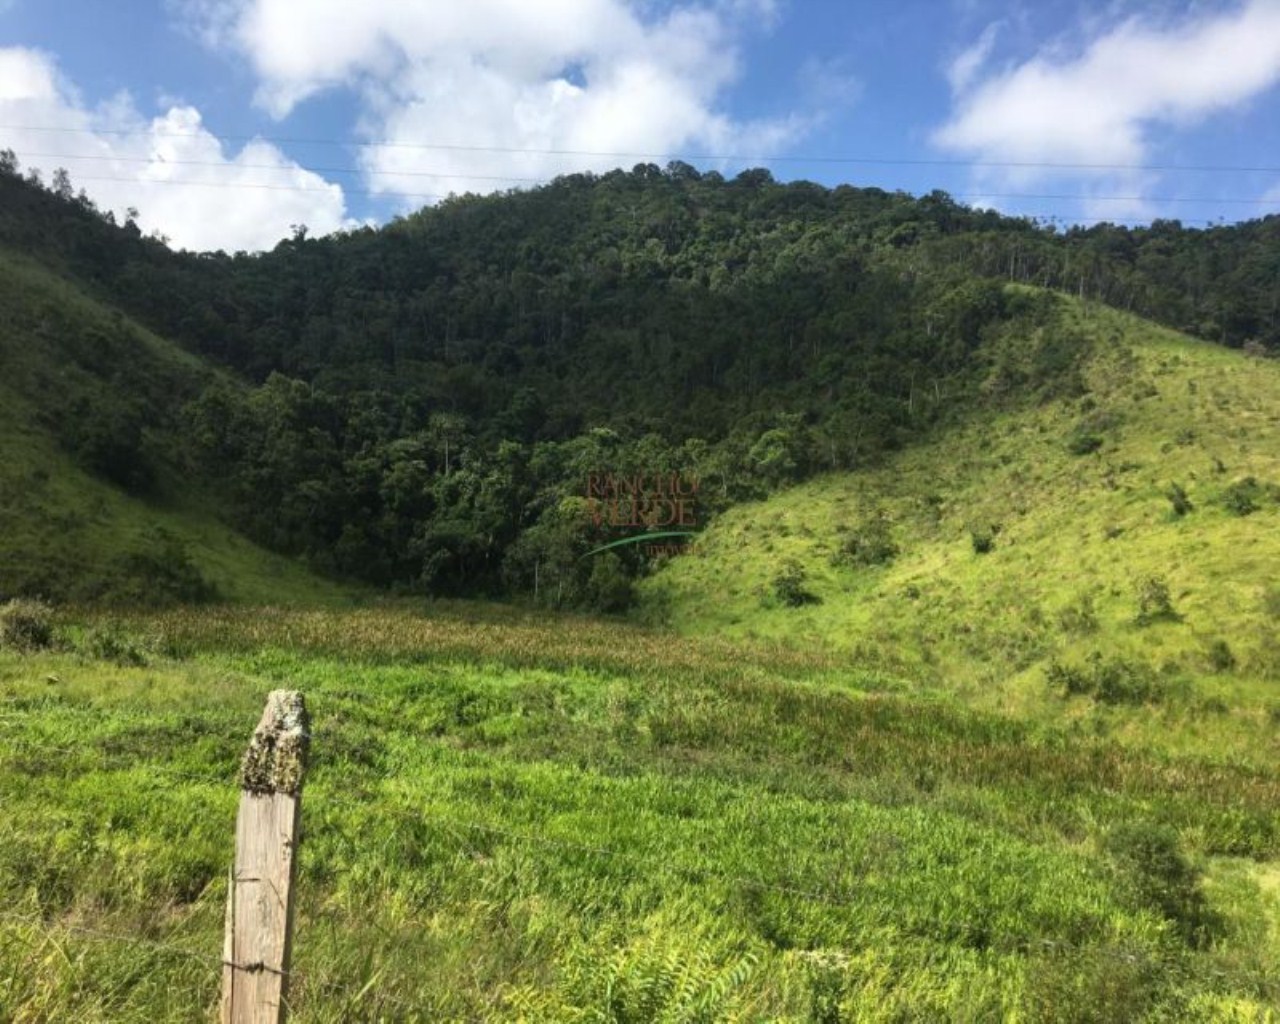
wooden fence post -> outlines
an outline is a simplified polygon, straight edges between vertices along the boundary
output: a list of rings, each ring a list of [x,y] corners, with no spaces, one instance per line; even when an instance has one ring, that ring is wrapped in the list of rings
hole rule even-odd
[[[277,689],[269,695],[264,713],[244,756],[240,773],[241,799],[237,816],[235,857],[229,880],[222,976],[221,1024],[282,1024],[286,1017],[291,947],[294,885],[302,784],[309,742],[308,718],[301,693]]]

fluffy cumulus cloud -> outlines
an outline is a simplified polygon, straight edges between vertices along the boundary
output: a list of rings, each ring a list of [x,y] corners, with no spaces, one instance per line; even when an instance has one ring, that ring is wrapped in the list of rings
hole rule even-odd
[[[0,148],[13,149],[25,166],[43,169],[46,181],[56,167],[66,168],[75,187],[81,188],[102,208],[122,219],[131,206],[139,211],[138,222],[144,231],[159,231],[178,248],[248,250],[268,249],[300,223],[321,234],[347,225],[343,190],[286,158],[275,146],[254,140],[230,156],[220,141],[204,127],[197,109],[177,104],[158,116],[147,119],[125,93],[90,108],[72,85],[63,79],[50,55],[23,48],[0,49]]]
[[[1022,184],[1063,176],[1063,165],[1070,165],[1073,178],[1102,192],[1133,194],[1123,209],[1099,198],[1085,204],[1089,214],[1144,216],[1149,212],[1142,196],[1159,179],[1139,169],[1150,160],[1157,132],[1184,130],[1254,97],[1280,82],[1280,0],[1250,0],[1205,15],[1198,6],[1182,19],[1137,16],[1096,29],[1085,45],[1069,49],[1059,42],[1022,62],[1004,63],[992,60],[997,30],[991,27],[947,68],[954,101],[951,118],[932,135],[935,145],[990,165],[981,177]]]
[[[1056,37],[1028,59],[1011,60],[997,50],[1015,32],[1004,32],[1007,22],[994,23],[943,69],[951,86],[951,116],[932,136],[933,144],[973,160],[973,190],[980,203],[1009,211],[1048,206],[1063,220],[1147,220],[1160,216],[1179,216],[1193,208],[1160,197],[1179,190],[1149,165],[1161,163],[1157,148],[1220,113],[1239,107],[1280,83],[1280,0],[1249,0],[1207,10],[1203,5],[1144,12],[1115,20],[1115,10],[1133,9],[1133,4],[1113,4],[1085,19],[1074,42]]]
[[[793,142],[811,122],[802,115],[744,122],[724,113],[722,99],[740,74],[739,46],[744,33],[769,27],[776,15],[773,0],[716,0],[660,6],[612,0],[471,0],[467,3],[407,3],[397,0],[211,0],[187,0],[205,39],[247,55],[259,80],[257,103],[280,119],[314,94],[337,87],[355,90],[361,99],[363,137],[382,144],[363,147],[362,164],[372,190],[420,201],[427,194],[490,190],[585,168],[604,169],[655,155],[686,152],[764,156]]]

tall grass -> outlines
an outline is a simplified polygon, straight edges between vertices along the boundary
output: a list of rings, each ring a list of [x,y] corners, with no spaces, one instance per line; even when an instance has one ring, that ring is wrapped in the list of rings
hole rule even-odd
[[[402,607],[350,612],[177,612],[60,624],[61,651],[0,656],[0,1005],[13,1020],[196,1020],[216,1001],[224,884],[237,796],[231,778],[266,691],[284,682],[305,689],[314,714],[314,764],[304,797],[294,1019],[612,1021],[991,1019],[1257,1019],[1280,998],[1274,973],[1276,904],[1255,875],[1277,853],[1276,776],[1243,764],[1163,754],[970,708],[944,693],[922,694],[832,654],[668,636],[633,627],[450,606],[427,616]],[[1180,903],[1111,838],[1136,823],[1175,838]],[[139,656],[102,660],[88,644],[106,629]],[[1205,942],[1179,917],[1197,906],[1212,912]]]

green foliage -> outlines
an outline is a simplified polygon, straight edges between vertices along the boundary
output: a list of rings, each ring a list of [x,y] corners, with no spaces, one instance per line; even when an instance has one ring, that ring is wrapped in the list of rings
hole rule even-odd
[[[1175,608],[1167,580],[1161,575],[1153,574],[1141,578],[1137,585],[1138,614],[1136,620],[1141,626],[1160,621],[1177,621],[1181,618]]]
[[[1222,502],[1229,511],[1238,516],[1246,516],[1256,511],[1258,507],[1259,488],[1256,481],[1250,477],[1232,484],[1223,493]]]
[[[585,585],[584,608],[608,614],[616,614],[624,612],[634,604],[635,598],[632,579],[620,558],[613,552],[605,552],[592,557],[591,571]]]
[[[147,454],[144,439],[145,420],[142,410],[135,404],[125,401],[93,401],[84,399],[64,411],[65,435],[71,451],[86,469],[132,492],[139,493],[147,491],[154,483],[155,473]]]
[[[1089,591],[1079,595],[1076,600],[1060,609],[1057,614],[1057,620],[1060,627],[1064,632],[1079,636],[1097,633],[1099,626],[1093,594]]]
[[[595,1018],[623,1024],[650,1022],[654,1024],[708,1024],[734,1015],[741,991],[756,970],[759,958],[751,952],[721,962],[711,951],[678,936],[648,936],[632,942],[603,960],[595,950],[585,950],[572,958],[567,966],[567,994],[577,1006],[596,1008]]]
[[[0,605],[0,648],[7,648],[23,652],[28,652],[48,648],[53,642],[53,608],[40,601],[31,599],[17,598]]]
[[[1068,437],[1066,445],[1067,450],[1071,455],[1082,456],[1095,452],[1102,447],[1104,441],[1103,436],[1078,427]]]
[[[808,574],[798,561],[791,560],[783,564],[780,572],[772,579],[772,595],[786,607],[798,607],[809,604],[819,603],[820,599],[807,588]]]
[[[1183,488],[1178,483],[1170,483],[1165,493],[1171,505],[1173,514],[1177,517],[1182,517],[1194,510],[1194,506]]]
[[[1170,999],[1177,994],[1177,985],[1165,972],[1158,958],[1120,946],[1082,950],[1050,946],[1031,963],[1022,1006],[1027,1020],[1055,1024],[1105,1024],[1109,1022],[1172,1019],[1185,1019],[1182,1000]]]
[[[1100,703],[1114,705],[1151,703],[1160,701],[1163,695],[1152,672],[1139,664],[1120,658],[1105,658],[1099,651],[1093,651],[1082,666],[1051,660],[1046,669],[1046,678],[1051,687],[1059,690],[1062,696],[1089,696]]]
[[[206,579],[192,557],[188,545],[179,537],[161,527],[154,527],[143,537],[143,546],[122,556],[120,562],[123,577],[130,581],[112,595],[120,603],[155,606],[177,603],[198,604],[215,601],[221,596],[217,586]]]
[[[969,532],[973,553],[980,555],[989,553],[994,550],[996,539],[1000,529],[998,524],[976,524],[970,526]]]
[[[1247,516],[1259,510],[1265,501],[1280,504],[1280,487],[1274,484],[1259,482],[1255,477],[1250,476],[1233,483],[1224,490],[1221,501],[1227,510],[1238,516]]]
[[[1225,639],[1217,638],[1209,646],[1207,652],[1207,660],[1212,669],[1219,672],[1229,672],[1237,666],[1237,659],[1229,644]]]
[[[0,361],[6,369],[0,380],[0,595],[42,596],[60,603],[120,603],[197,596],[198,588],[148,580],[152,558],[130,559],[156,545],[150,528],[159,526],[183,542],[203,578],[218,587],[219,596],[235,600],[340,600],[342,589],[248,542],[229,525],[232,473],[221,472],[214,481],[202,481],[187,452],[191,439],[180,426],[181,411],[213,373],[199,359],[150,333],[100,300],[101,288],[85,289],[0,247]],[[246,390],[223,377],[231,405],[243,401]],[[110,467],[89,457],[89,452],[106,453]]]
[[[798,417],[788,417],[785,425],[773,428],[762,433],[748,454],[749,464],[769,486],[776,487],[801,478],[808,470],[810,442],[807,431]]]
[[[1120,416],[1114,411],[1107,409],[1095,409],[1082,418],[1075,424],[1067,438],[1066,445],[1068,453],[1077,456],[1087,455],[1100,449],[1105,442],[1106,436],[1115,434],[1120,422]]]
[[[105,622],[88,627],[77,644],[77,649],[84,657],[129,667],[142,667],[149,663],[150,657],[146,644],[113,623]]]
[[[899,553],[899,548],[893,538],[891,521],[886,511],[882,508],[876,510],[844,536],[833,558],[834,564],[858,567],[870,567],[888,565]]]
[[[1222,928],[1221,918],[1211,909],[1201,885],[1202,873],[1181,851],[1176,831],[1166,825],[1136,823],[1118,827],[1108,834],[1105,846],[1107,852],[1129,876],[1138,896],[1175,925],[1181,938],[1193,948],[1207,948]]]
[[[1112,228],[1063,233],[929,196],[779,182],[755,169],[733,179],[644,163],[629,171],[565,176],[543,187],[503,196],[454,198],[387,226],[313,239],[301,230],[262,257],[176,254],[78,200],[65,173],[50,191],[0,173],[0,244],[31,255],[67,285],[113,303],[109,315],[93,316],[60,294],[17,310],[26,352],[56,354],[50,369],[33,356],[16,390],[39,407],[38,422],[94,474],[135,493],[167,497],[175,486],[216,495],[209,510],[266,546],[322,571],[431,595],[533,593],[525,574],[504,569],[515,544],[549,507],[582,491],[584,471],[667,471],[695,462],[708,485],[699,498],[701,517],[827,471],[861,466],[968,417],[1095,389],[1090,362],[1115,358],[1125,397],[1153,387],[1052,288],[1158,311],[1178,325],[1212,323],[1215,340],[1277,342],[1275,305],[1256,287],[1273,228],[1262,224],[1205,235],[1166,221],[1135,233]],[[1085,414],[1069,440],[1075,451],[1094,450],[1113,434],[1114,418]],[[164,358],[141,322],[230,371]],[[1189,254],[1211,246],[1215,275]],[[1179,275],[1195,277],[1194,289],[1169,286]]]

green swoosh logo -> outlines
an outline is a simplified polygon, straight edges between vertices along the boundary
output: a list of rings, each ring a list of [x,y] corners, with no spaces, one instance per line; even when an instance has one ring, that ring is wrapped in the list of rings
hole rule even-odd
[[[625,538],[603,545],[592,550],[580,557],[584,558],[617,547],[635,544],[658,539],[680,537],[684,538],[696,536],[692,531],[665,531],[643,534]]]

